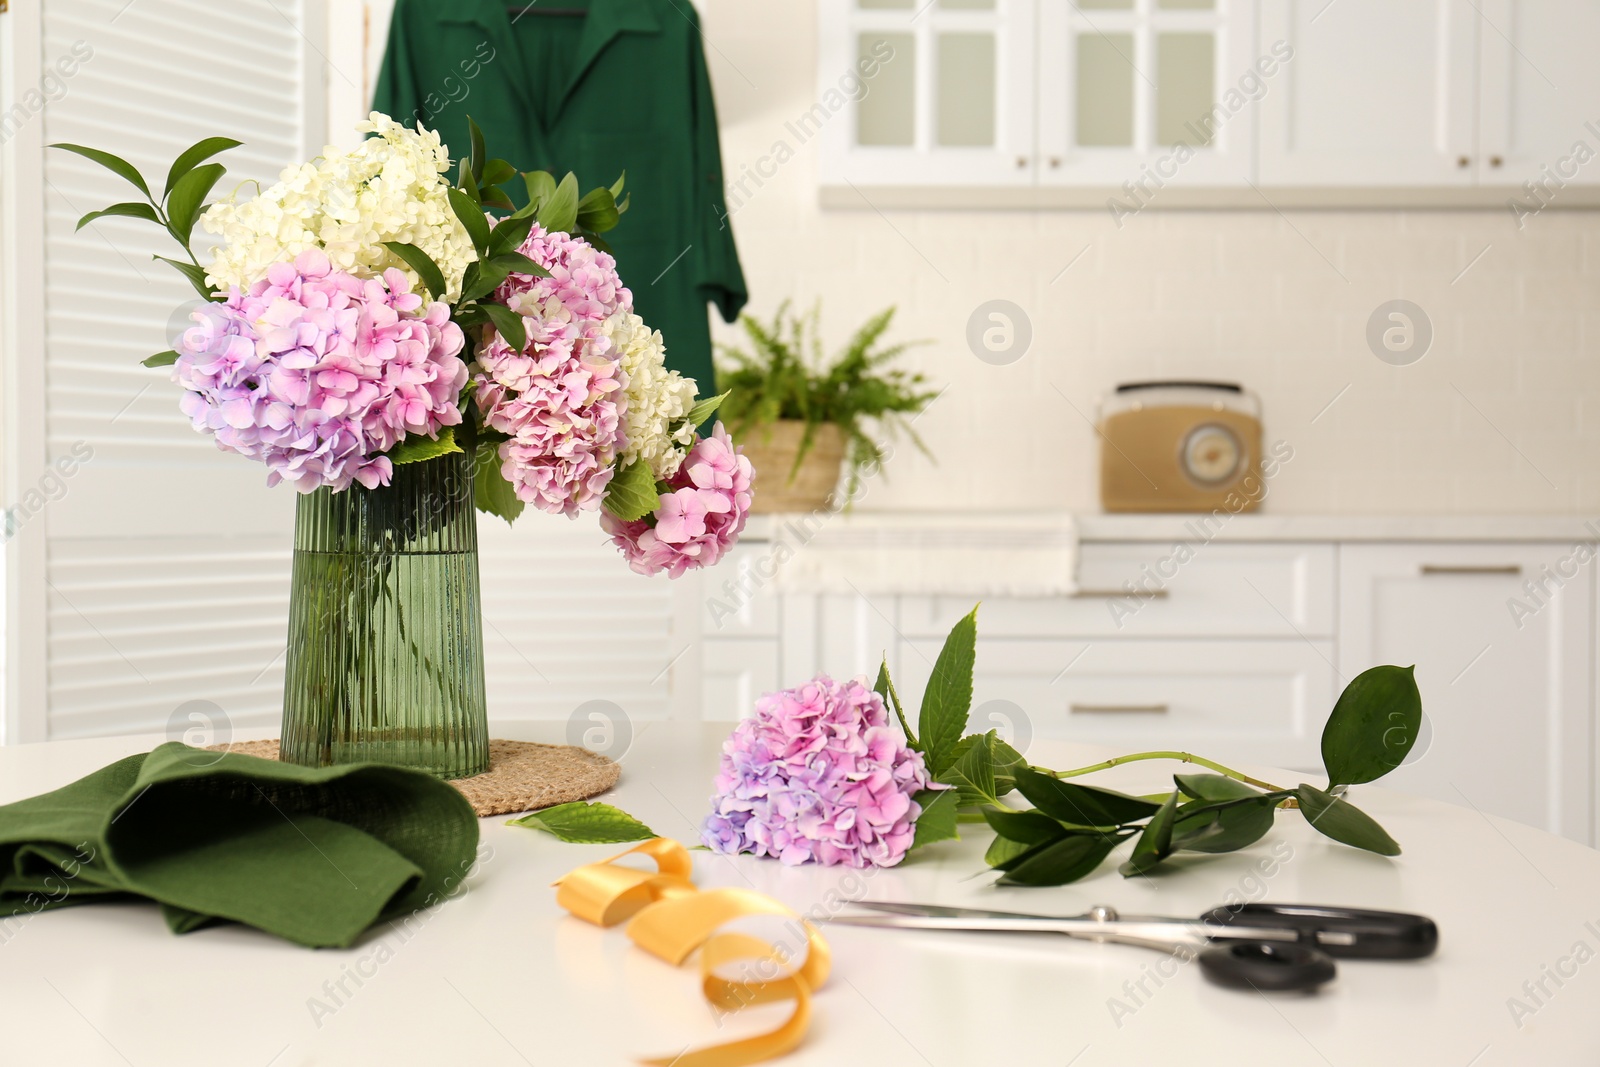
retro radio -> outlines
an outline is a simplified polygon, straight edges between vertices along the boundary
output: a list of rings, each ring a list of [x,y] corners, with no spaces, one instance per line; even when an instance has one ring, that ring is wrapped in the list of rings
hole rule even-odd
[[[1233,511],[1254,511],[1260,502],[1259,470],[1263,453],[1259,400],[1237,384],[1189,381],[1155,381],[1119,385],[1100,410],[1101,463],[1100,486],[1102,505],[1106,512],[1165,512],[1206,511],[1226,507]],[[1249,488],[1240,489],[1247,478],[1252,478]]]

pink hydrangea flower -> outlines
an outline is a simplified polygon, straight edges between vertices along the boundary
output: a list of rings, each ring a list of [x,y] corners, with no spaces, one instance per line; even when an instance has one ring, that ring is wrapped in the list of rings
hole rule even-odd
[[[618,311],[631,311],[631,293],[623,287],[612,257],[565,233],[547,233],[536,226],[519,250],[550,271],[549,279],[513,273],[496,291],[495,298],[523,316],[528,339],[522,350],[515,350],[494,331],[478,354],[477,401],[489,426],[511,436],[499,449],[503,472],[520,499],[544,511],[571,515],[598,507],[613,472],[612,461],[627,444],[623,408],[627,380],[611,337],[602,325]]]
[[[712,811],[702,826],[701,839],[713,851],[773,856],[789,866],[811,861],[827,865],[892,866],[900,862],[912,842],[921,807],[912,797],[932,784],[921,754],[906,747],[898,730],[891,725],[880,696],[859,681],[838,682],[820,675],[804,685],[760,698],[753,717],[740,722],[723,746]]]
[[[654,515],[627,523],[606,512],[601,515],[601,526],[612,538],[635,572],[649,576],[666,570],[670,578],[677,578],[688,570],[712,566],[728,551],[744,528],[752,500],[753,467],[719,421],[710,436],[698,439],[671,480]]]
[[[201,308],[178,342],[172,376],[186,391],[180,405],[198,431],[213,434],[219,448],[265,462],[270,486],[286,479],[301,493],[326,485],[339,492],[356,480],[368,488],[389,484],[393,465],[383,453],[412,433],[436,437],[441,428],[460,423],[459,397],[467,379],[466,365],[458,356],[465,340],[442,301],[425,304],[401,271],[389,269],[382,280],[361,279],[334,269],[324,251],[310,248],[289,262],[278,262],[245,293],[234,287],[227,302]]]

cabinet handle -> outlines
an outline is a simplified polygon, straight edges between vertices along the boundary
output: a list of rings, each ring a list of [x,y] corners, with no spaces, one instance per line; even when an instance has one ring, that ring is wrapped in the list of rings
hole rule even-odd
[[[1491,156],[1489,160],[1491,167],[1497,168],[1501,167],[1503,163],[1503,157],[1496,155],[1495,156]]]
[[[1471,161],[1470,156],[1462,155],[1458,157],[1457,164],[1458,168],[1464,169],[1470,166]]]
[[[1051,156],[1048,161],[1050,168],[1057,169],[1061,166],[1063,160],[1059,157]]]
[[[1445,565],[1425,564],[1420,567],[1420,573],[1425,576],[1430,575],[1508,575],[1513,576],[1522,574],[1522,567],[1517,564],[1483,565]]]
[[[1029,160],[1027,156],[1016,156],[1016,167],[1019,169],[1024,169],[1028,166]]]
[[[1169,712],[1169,705],[1165,703],[1153,704],[1087,704],[1071,703],[1070,714],[1115,714],[1134,713],[1165,714]]]
[[[1169,591],[1163,588],[1155,590],[1097,589],[1079,589],[1069,595],[1074,599],[1119,599],[1132,596],[1144,599],[1168,599]]]

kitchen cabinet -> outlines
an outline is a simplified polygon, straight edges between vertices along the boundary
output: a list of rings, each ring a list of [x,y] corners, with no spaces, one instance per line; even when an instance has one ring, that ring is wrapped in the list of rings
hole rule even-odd
[[[1262,0],[1262,37],[1290,42],[1295,54],[1262,100],[1259,182],[1269,185],[1469,185],[1474,181],[1476,52],[1480,18],[1468,0],[1438,0],[1398,4],[1384,0],[1344,0],[1329,6],[1292,0]]]
[[[835,206],[969,206],[986,191],[990,205],[1104,207],[1119,219],[1146,206],[1263,206],[1263,187],[1270,201],[1306,205],[1438,204],[1504,207],[1509,194],[1538,205],[1583,206],[1600,202],[1600,123],[1588,110],[1600,94],[1600,68],[1587,53],[1600,35],[1600,7],[1582,0],[1421,0],[1403,5],[1374,0],[1087,0],[819,0],[818,103],[799,123],[805,140],[820,132],[822,202]]]
[[[1340,692],[1358,673],[1376,664],[1416,665],[1427,722],[1406,764],[1385,778],[1386,786],[1476,808],[1591,844],[1596,835],[1596,597],[1593,531],[1572,540],[1424,541],[1337,538],[1336,522],[1320,520],[1312,537],[1202,541],[1173,521],[1170,532],[1142,539],[1088,540],[1079,547],[1077,595],[982,597],[972,725],[997,730],[1019,747],[1040,738],[1099,743],[1121,749],[1180,748],[1223,760],[1288,767],[1319,780],[1321,729]],[[758,693],[800,683],[817,673],[872,676],[885,655],[913,716],[945,635],[977,597],[875,594],[851,596],[772,592],[766,545],[756,535],[736,548],[732,575],[701,591],[701,717],[728,721],[750,713]],[[1261,517],[1288,533],[1295,524]]]
[[[1339,668],[1346,680],[1375,663],[1415,664],[1427,722],[1406,764],[1384,778],[1385,784],[1531,824],[1584,842],[1594,841],[1594,571],[1592,545],[1429,544],[1346,546],[1341,549]]]

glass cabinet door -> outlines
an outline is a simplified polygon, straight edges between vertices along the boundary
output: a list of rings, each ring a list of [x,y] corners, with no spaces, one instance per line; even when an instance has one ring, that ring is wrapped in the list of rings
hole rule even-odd
[[[1283,64],[1265,47],[1265,61],[1254,54],[1254,5],[1248,0],[1040,0],[1040,63],[1038,87],[1040,178],[1041,184],[1108,186],[1115,190],[1132,189],[1130,206],[1146,202],[1171,185],[1243,185],[1249,177],[1257,102],[1271,90]]]
[[[1033,126],[1035,18],[1038,0],[821,0],[823,30],[819,52],[818,105],[797,123],[824,136],[823,184],[878,185],[1032,185],[1036,163]]]

